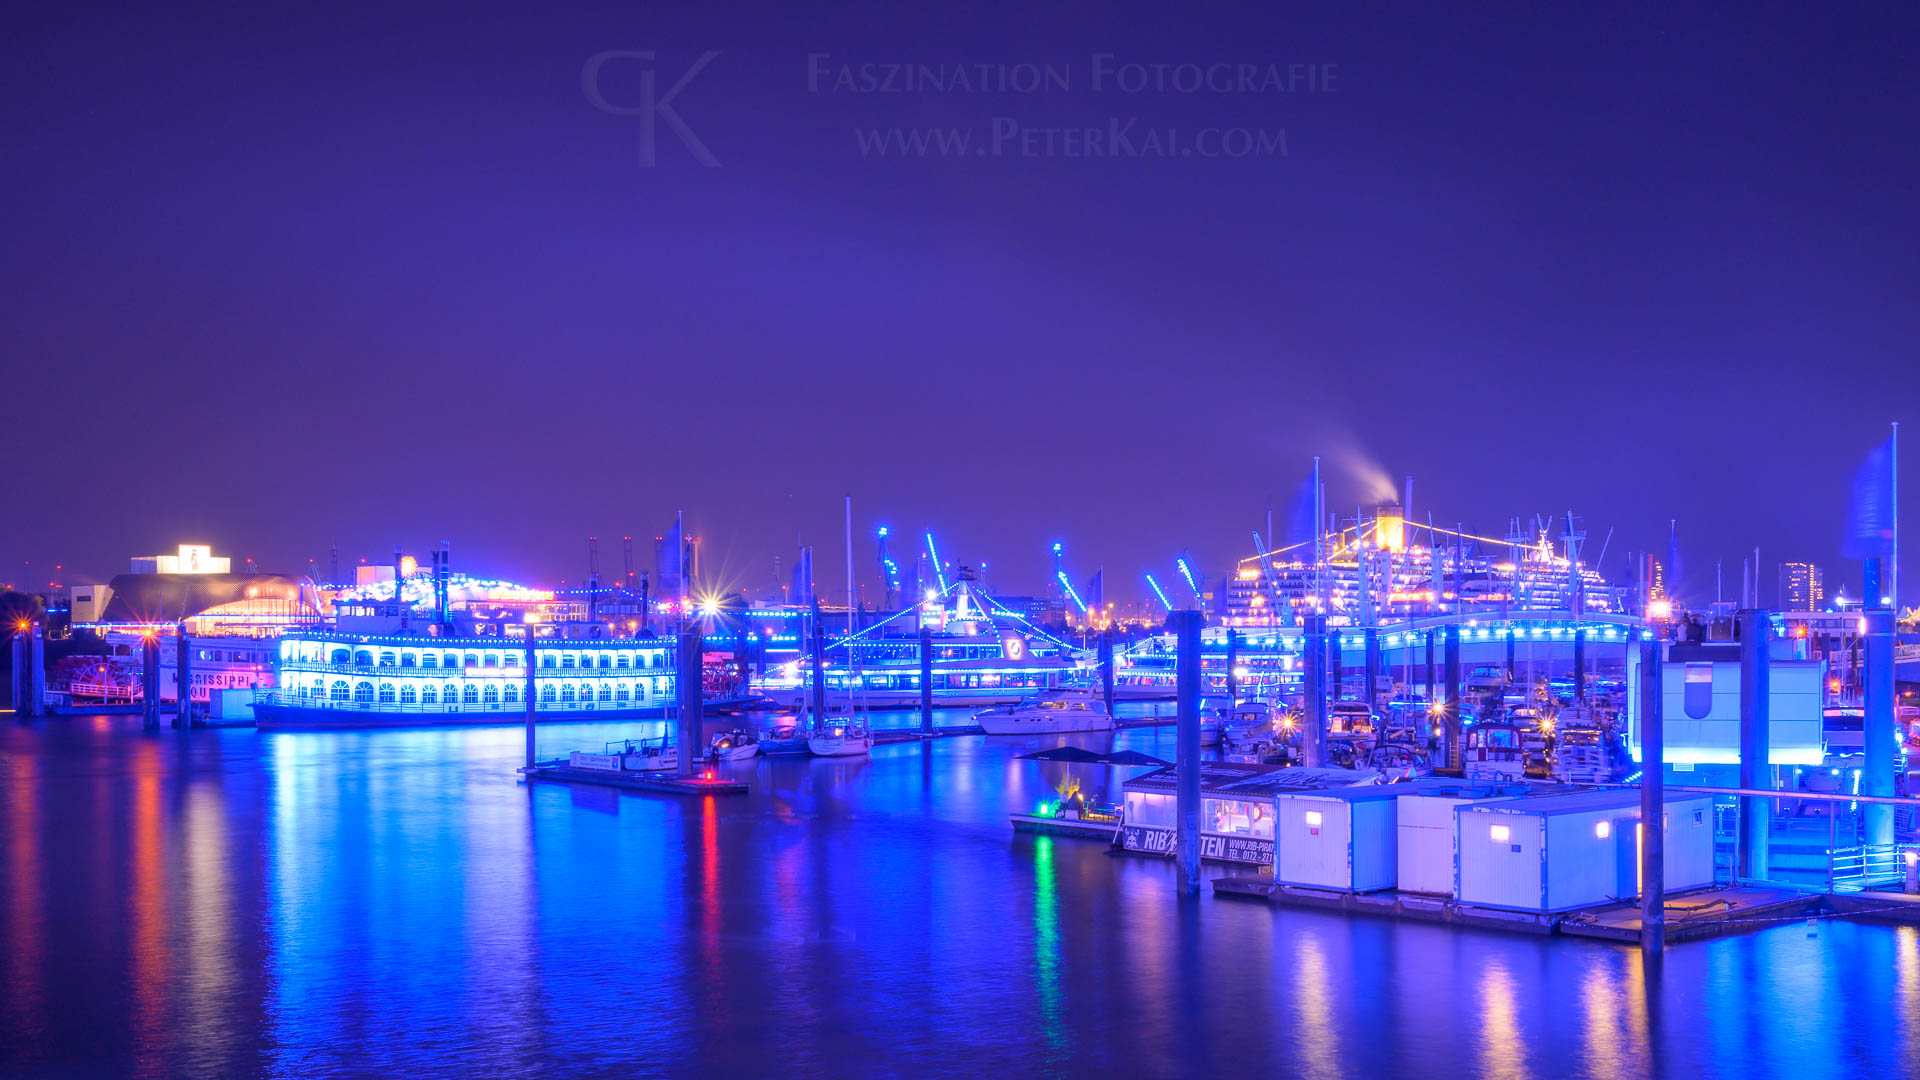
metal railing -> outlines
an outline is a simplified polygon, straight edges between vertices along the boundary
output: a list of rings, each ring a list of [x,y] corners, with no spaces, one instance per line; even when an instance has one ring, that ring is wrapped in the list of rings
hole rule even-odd
[[[1716,881],[1723,884],[1784,884],[1846,893],[1879,887],[1901,888],[1906,878],[1909,853],[1920,853],[1920,799],[1757,789],[1733,789],[1667,785],[1666,791],[1713,796]],[[1765,878],[1744,877],[1739,873],[1745,836],[1739,802],[1744,797],[1764,797],[1770,802],[1766,816],[1768,869]],[[1866,837],[1865,809],[1878,805],[1891,807],[1895,817],[1895,842],[1887,844],[1868,843]]]

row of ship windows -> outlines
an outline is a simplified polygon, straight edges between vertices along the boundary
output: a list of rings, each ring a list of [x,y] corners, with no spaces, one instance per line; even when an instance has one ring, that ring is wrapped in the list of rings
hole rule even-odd
[[[307,699],[366,704],[516,704],[521,700],[518,686],[512,683],[479,685],[468,683],[458,687],[450,682],[446,686],[382,683],[362,681],[351,684],[344,680],[335,680],[330,687],[319,681],[301,689],[301,695]],[[664,691],[657,688],[650,694],[646,684],[569,684],[541,686],[539,700],[543,704],[569,704],[595,701],[644,703],[664,696]]]
[[[498,667],[519,665],[522,661],[523,653],[425,653],[382,651],[334,649],[324,661],[335,666],[423,668]],[[539,666],[543,669],[654,669],[666,667],[667,661],[663,652],[626,653],[598,652],[577,655],[540,653]],[[318,655],[302,658],[293,656],[290,649],[289,659],[303,659],[307,662],[319,662]]]

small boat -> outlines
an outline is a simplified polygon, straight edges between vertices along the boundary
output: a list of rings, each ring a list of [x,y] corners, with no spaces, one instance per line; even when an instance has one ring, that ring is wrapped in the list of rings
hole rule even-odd
[[[1056,688],[1042,691],[1013,706],[985,710],[975,715],[975,720],[987,735],[1107,731],[1116,727],[1113,718],[1091,692],[1069,688]]]
[[[1365,754],[1361,762],[1362,767],[1378,770],[1390,782],[1434,776],[1434,771],[1429,756],[1424,752],[1406,744],[1386,743],[1376,746]]]
[[[1556,780],[1568,783],[1605,783],[1613,778],[1603,733],[1598,727],[1584,726],[1562,726],[1558,732],[1552,756],[1551,776]]]
[[[831,720],[814,732],[807,741],[810,752],[815,756],[833,757],[866,756],[875,742],[871,730],[864,722],[841,718]]]
[[[1489,722],[1474,725],[1465,732],[1461,756],[1464,774],[1468,779],[1520,780],[1525,776],[1526,750],[1521,744],[1519,733],[1513,725]]]
[[[758,752],[767,756],[795,756],[810,754],[808,729],[795,720],[788,720],[776,724],[760,736],[757,743]]]
[[[677,770],[679,762],[678,749],[670,737],[661,739],[660,744],[629,742],[627,751],[622,758],[622,768],[627,771],[666,771]]]
[[[615,772],[630,772],[675,770],[678,766],[678,753],[670,738],[663,738],[659,744],[643,743],[627,740],[606,743],[601,754],[571,752],[568,764],[575,768]]]
[[[1375,729],[1376,718],[1370,705],[1362,701],[1347,700],[1330,704],[1328,711],[1328,731],[1333,734],[1372,735]]]
[[[1258,756],[1270,753],[1281,739],[1287,726],[1283,713],[1272,705],[1256,701],[1238,703],[1221,724],[1220,745],[1223,753]]]
[[[709,755],[716,760],[739,760],[753,758],[760,752],[759,737],[749,732],[739,729],[715,734],[710,744]]]

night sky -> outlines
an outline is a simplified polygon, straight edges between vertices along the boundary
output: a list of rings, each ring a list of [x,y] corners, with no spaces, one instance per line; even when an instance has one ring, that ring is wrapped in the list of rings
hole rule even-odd
[[[1060,539],[1078,580],[1105,566],[1111,599],[1128,600],[1188,546],[1211,575],[1247,553],[1270,505],[1283,522],[1314,454],[1326,456],[1332,507],[1346,513],[1415,475],[1415,514],[1498,535],[1509,517],[1576,511],[1619,578],[1629,551],[1660,550],[1677,516],[1692,595],[1709,600],[1717,558],[1735,594],[1742,554],[1795,558],[1831,563],[1830,588],[1858,574],[1839,558],[1850,472],[1895,420],[1920,421],[1916,244],[1920,19],[1909,5],[1381,5],[1319,5],[691,5],[315,5],[300,11],[105,14],[72,4],[13,8],[8,27],[0,317],[10,434],[0,581],[98,580],[187,539],[282,570],[452,541],[456,567],[546,582],[583,575],[587,534],[617,569],[621,534],[652,538],[683,508],[726,583],[764,590],[800,534],[818,544],[821,588],[840,589],[841,496],[854,496],[859,573],[872,581],[871,527],[937,531],[947,557],[991,561],[997,589],[1039,590]],[[1292,88],[1115,88],[1127,64],[1275,66]],[[970,73],[970,88],[846,90],[834,73],[863,64]],[[1285,137],[1285,155],[1188,156],[1203,129]],[[668,103],[692,140],[657,113],[652,165],[643,164],[643,69],[658,100],[708,52],[717,52]],[[966,134],[962,153],[861,150],[903,128]],[[1031,94],[977,83],[1021,80],[1023,64],[1065,79]],[[1131,125],[1127,150],[1055,132]],[[614,50],[595,84],[605,112],[582,85],[589,59]],[[1920,522],[1920,476],[1910,465],[1904,516]]]

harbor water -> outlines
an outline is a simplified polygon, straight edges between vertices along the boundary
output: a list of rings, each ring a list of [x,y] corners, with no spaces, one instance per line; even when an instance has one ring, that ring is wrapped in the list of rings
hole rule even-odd
[[[1807,1077],[1920,1075],[1920,937],[1912,927],[1798,921],[1671,950],[1656,970],[1622,947],[1280,909],[1244,900],[1178,897],[1171,862],[1111,854],[1098,842],[1013,834],[1007,821],[1076,776],[1094,797],[1115,797],[1126,770],[1016,760],[1018,754],[1063,741],[1173,757],[1172,728],[1014,740],[969,736],[878,746],[869,759],[762,759],[723,768],[751,782],[749,796],[677,799],[518,780],[523,734],[514,726],[325,732],[204,731],[143,735],[134,716],[7,723],[0,738],[0,1073],[12,1076],[438,1076],[1387,1077]],[[541,728],[541,757],[659,731],[662,725],[562,723]]]

